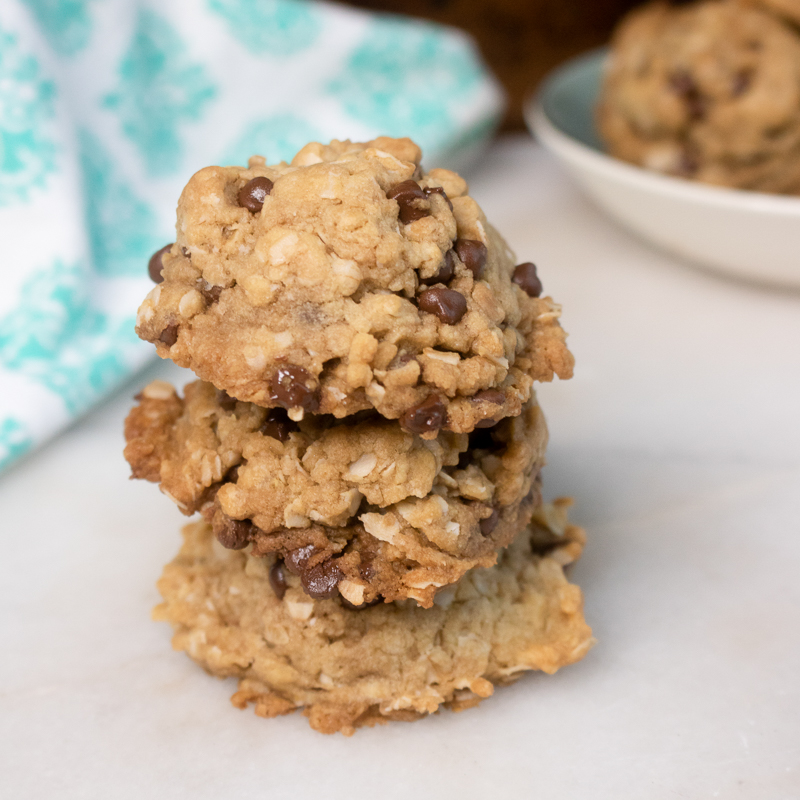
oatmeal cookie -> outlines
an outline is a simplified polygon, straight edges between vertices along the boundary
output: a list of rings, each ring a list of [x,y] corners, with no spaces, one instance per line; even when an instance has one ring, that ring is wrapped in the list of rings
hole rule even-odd
[[[370,411],[340,421],[331,416],[307,416],[297,424],[283,411],[234,400],[202,380],[188,385],[182,399],[169,384],[156,381],[145,388],[126,422],[126,455],[134,477],[154,481],[187,515],[199,511],[210,521],[220,542],[231,549],[248,548],[253,555],[279,554],[300,575],[309,595],[323,597],[339,593],[354,604],[410,598],[429,608],[437,590],[458,580],[469,568],[494,564],[497,551],[506,546],[524,527],[541,498],[539,477],[547,441],[546,424],[534,396],[519,415],[467,434],[445,432],[429,441]]]
[[[444,169],[420,170],[420,149],[409,140],[381,138],[365,143],[308,144],[289,164],[266,165],[263,158],[253,157],[248,167],[209,167],[192,176],[178,204],[177,241],[151,259],[151,276],[159,282],[139,308],[137,334],[156,345],[157,351],[238,399],[266,407],[283,407],[296,422],[306,414],[331,414],[340,418],[372,407],[387,419],[399,419],[404,429],[433,438],[440,428],[467,433],[484,420],[517,415],[531,394],[533,382],[570,377],[573,363],[558,319],[561,308],[545,296],[533,263],[517,264],[506,243],[488,223],[460,176]]]
[[[743,3],[713,0],[676,7],[659,1],[632,12],[616,32],[598,111],[598,126],[611,154],[644,167],[713,184],[765,192],[800,193],[800,37],[777,17]]]
[[[221,548],[204,521],[186,526],[180,555],[166,567],[157,587],[165,600],[154,612],[155,619],[169,621],[174,629],[173,648],[184,651],[213,675],[240,679],[232,703],[242,709],[252,702],[258,715],[271,718],[302,708],[312,727],[320,732],[352,734],[356,728],[393,720],[412,720],[437,711],[442,706],[458,710],[472,707],[493,693],[495,686],[511,683],[530,669],[550,673],[583,657],[595,640],[583,618],[581,589],[567,582],[562,567],[579,556],[584,540],[583,530],[567,524],[564,500],[537,513],[530,530],[519,535],[492,568],[474,570],[437,598],[436,606],[426,611],[407,601],[352,611],[337,599],[314,600],[305,594],[298,578],[273,557],[261,558]]]

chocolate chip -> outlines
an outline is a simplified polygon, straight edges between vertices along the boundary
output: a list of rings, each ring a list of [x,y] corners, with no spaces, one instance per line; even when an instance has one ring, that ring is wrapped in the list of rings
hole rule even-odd
[[[279,601],[283,599],[287,590],[287,586],[282,562],[278,560],[271,566],[269,573],[269,582],[275,594]]]
[[[149,260],[148,267],[149,278],[157,284],[163,282],[162,268],[163,270],[163,264],[162,260],[164,255],[172,248],[173,244],[168,244],[154,253]]]
[[[515,267],[512,277],[512,282],[518,285],[525,293],[531,297],[540,297],[543,288],[537,273],[536,265],[530,262],[525,262]]]
[[[285,557],[285,563],[289,570],[295,574],[299,574],[304,568],[307,563],[318,550],[314,545],[309,544],[303,547],[288,552]]]
[[[484,402],[496,405],[503,405],[505,402],[505,395],[500,391],[496,389],[487,389],[479,392],[471,397],[472,402]]]
[[[468,239],[457,239],[454,244],[454,248],[459,258],[467,269],[472,272],[476,280],[480,278],[484,272],[487,260],[488,251],[486,246],[480,241]]]
[[[698,96],[687,99],[687,102],[690,118],[695,121],[703,120],[706,117],[708,109],[708,102],[703,96]]]
[[[444,324],[453,325],[462,319],[467,310],[467,303],[465,297],[458,292],[447,288],[436,287],[423,291],[418,298],[418,305],[421,310],[436,315]]]
[[[697,84],[692,76],[683,70],[675,73],[670,77],[669,82],[670,86],[677,94],[681,95],[687,106],[690,118],[694,120],[699,120],[705,117],[707,111],[708,103],[707,99],[703,96]]]
[[[259,430],[264,435],[274,438],[281,442],[285,442],[289,440],[291,432],[299,430],[298,425],[292,420],[288,418],[285,410],[281,409],[272,409],[268,411],[265,419]]]
[[[672,74],[669,78],[669,86],[678,94],[684,96],[698,91],[697,85],[691,75],[685,71],[681,70]]]
[[[378,572],[372,559],[362,559],[359,570],[362,578],[367,582],[371,582],[374,577],[376,577]]]
[[[453,211],[453,205],[445,191],[442,187],[428,187],[423,190],[426,196],[430,197],[433,194],[440,194],[446,201],[451,211]]]
[[[270,194],[274,184],[271,180],[265,177],[256,177],[247,182],[239,191],[237,196],[238,204],[253,213],[258,213],[262,208],[266,197]]]
[[[189,250],[184,246],[182,246],[181,249],[182,255],[186,258],[190,260],[191,260],[191,254]]]
[[[401,426],[409,432],[420,434],[437,431],[444,426],[447,408],[438,395],[432,393],[421,403],[405,412],[400,418]]]
[[[224,287],[207,283],[204,279],[201,278],[197,280],[197,288],[205,300],[208,305],[212,305],[218,301]]]
[[[240,550],[248,545],[253,527],[251,520],[235,520],[222,516],[218,513],[214,518],[212,526],[217,539],[226,549]]]
[[[236,398],[232,397],[226,392],[220,389],[216,389],[216,401],[222,410],[229,412],[235,410],[237,402]]]
[[[430,211],[420,205],[427,200],[427,196],[415,180],[407,180],[390,188],[386,194],[387,198],[397,201],[399,208],[399,219],[405,225],[429,215]]]
[[[404,352],[399,352],[392,360],[389,364],[388,369],[391,370],[400,369],[412,361],[417,360],[411,354]]]
[[[499,520],[499,513],[497,509],[493,508],[489,517],[480,520],[479,524],[481,532],[484,536],[489,536],[495,529]]]
[[[415,180],[409,179],[393,186],[386,193],[387,198],[395,200],[401,205],[417,200],[425,200],[426,196],[424,191]]]
[[[288,365],[277,370],[270,381],[270,399],[288,409],[299,407],[310,413],[314,413],[319,407],[319,388],[314,385],[314,379],[304,368],[293,365]]]
[[[475,424],[475,428],[479,429],[490,428],[497,424],[498,419],[494,418],[488,418],[480,421]]]
[[[750,87],[752,80],[752,74],[746,70],[736,75],[731,88],[732,96],[734,97],[738,97],[744,94]]]
[[[309,569],[301,571],[300,576],[301,582],[307,594],[318,599],[330,598],[337,594],[337,585],[344,577],[344,575],[334,560],[327,560]]]
[[[178,325],[172,322],[163,329],[159,337],[159,341],[165,344],[169,347],[171,347],[177,342],[178,336]]]
[[[328,559],[309,568],[308,563],[319,550],[313,545],[307,545],[289,552],[285,557],[285,564],[291,571],[299,576],[306,593],[315,598],[326,598],[335,596],[337,584],[344,576],[335,561]]]
[[[455,272],[454,251],[451,249],[445,253],[442,263],[437,272],[432,276],[425,279],[421,279],[421,283],[428,285],[432,285],[438,283],[446,284],[451,280]]]

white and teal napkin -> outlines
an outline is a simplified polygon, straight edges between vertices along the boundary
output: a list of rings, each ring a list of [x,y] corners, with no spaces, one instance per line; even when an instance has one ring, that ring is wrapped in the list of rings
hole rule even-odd
[[[408,19],[364,13],[332,4],[291,0],[1,0],[0,13],[0,470],[48,438],[113,390],[154,355],[152,347],[137,340],[133,330],[136,308],[150,287],[145,271],[150,253],[174,239],[174,209],[179,192],[193,171],[209,164],[243,164],[254,152],[274,160],[287,159],[308,140],[362,139],[384,134],[413,136],[423,148],[427,162],[460,166],[486,141],[503,106],[499,88],[482,65],[472,42],[458,31]]]

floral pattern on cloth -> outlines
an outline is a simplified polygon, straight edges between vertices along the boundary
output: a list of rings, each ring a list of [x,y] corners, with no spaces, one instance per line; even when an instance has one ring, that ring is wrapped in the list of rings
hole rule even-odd
[[[35,274],[22,286],[20,306],[0,320],[0,363],[6,370],[19,372],[57,394],[71,414],[79,413],[92,405],[108,386],[117,384],[128,372],[129,364],[141,344],[133,331],[134,317],[114,317],[97,308],[93,301],[92,282],[86,270],[77,265],[56,264]]]
[[[56,164],[56,145],[51,137],[56,87],[52,80],[44,78],[38,59],[21,44],[19,35],[0,27],[0,207],[27,199],[32,191],[45,185],[48,174],[54,171]]]
[[[426,162],[459,168],[490,135],[502,111],[502,92],[483,66],[473,43],[461,32],[428,23],[305,0],[173,0],[169,4],[148,0],[6,0],[0,4],[0,234],[4,234],[4,286],[0,305],[0,471],[9,466],[116,389],[155,357],[152,348],[136,338],[133,328],[137,306],[148,291],[147,262],[151,253],[174,239],[175,202],[191,174],[208,164],[242,163],[258,153],[271,161],[288,160],[309,140],[362,139],[381,135],[414,136],[425,151]]]
[[[483,74],[478,64],[458,39],[442,41],[437,27],[421,23],[412,29],[400,18],[377,18],[366,30],[360,43],[348,58],[344,69],[328,84],[331,94],[353,118],[368,124],[375,119],[382,119],[392,130],[402,130],[413,139],[427,142],[438,149],[446,148],[451,138],[461,132],[457,123],[460,103],[468,99],[482,83]]]
[[[92,31],[92,18],[89,7],[90,3],[98,0],[24,0],[24,3],[35,17],[39,29],[53,50],[60,56],[72,56],[78,53],[88,44]]]
[[[255,54],[266,53],[275,56],[289,56],[312,47],[323,28],[322,16],[311,4],[297,0],[264,0],[257,2],[250,0],[209,0],[209,8],[227,21],[230,32],[246,49]]]
[[[202,119],[203,108],[214,96],[216,89],[208,78],[205,67],[187,56],[186,47],[175,29],[162,17],[151,11],[141,9],[137,15],[134,33],[128,49],[119,65],[119,87],[104,98],[104,105],[118,113],[123,131],[142,155],[149,175],[169,174],[178,171],[185,151],[180,132],[183,124]]]
[[[245,164],[250,155],[264,151],[269,154],[270,162],[275,163],[282,160],[289,161],[307,142],[324,140],[331,137],[324,135],[319,126],[289,112],[251,121],[245,125],[237,138],[224,151],[219,161],[224,164]]]
[[[23,423],[11,416],[0,421],[0,469],[9,464],[29,449],[34,441],[27,431]]]
[[[87,130],[79,130],[78,137],[80,162],[84,184],[85,220],[94,267],[100,274],[140,276],[142,267],[152,253],[164,244],[153,234],[157,229],[156,215],[152,208],[135,194],[100,141]]]

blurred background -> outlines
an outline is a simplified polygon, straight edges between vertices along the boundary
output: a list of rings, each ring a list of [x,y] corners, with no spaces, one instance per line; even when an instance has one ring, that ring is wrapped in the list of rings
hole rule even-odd
[[[362,8],[415,15],[437,22],[462,28],[474,37],[484,58],[505,89],[508,97],[508,104],[502,123],[502,130],[524,130],[523,102],[537,86],[546,73],[572,56],[606,43],[616,22],[632,7],[642,4],[642,0],[492,0],[383,0],[351,0],[350,4]]]

